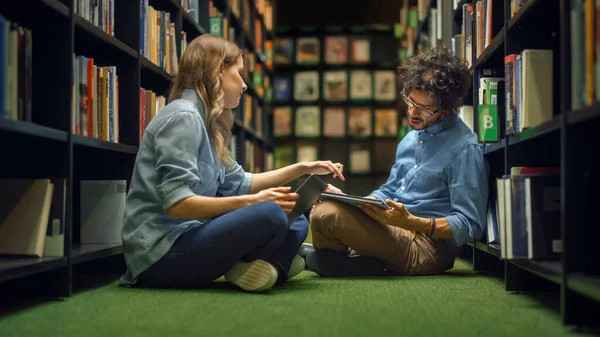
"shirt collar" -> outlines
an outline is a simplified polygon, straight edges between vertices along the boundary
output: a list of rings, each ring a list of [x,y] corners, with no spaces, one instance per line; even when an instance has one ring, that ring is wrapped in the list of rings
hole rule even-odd
[[[182,99],[192,102],[203,119],[205,119],[205,108],[203,103],[200,97],[196,91],[191,89],[185,89],[181,95],[181,99]]]
[[[436,135],[438,134],[445,129],[449,129],[455,124],[456,118],[458,118],[459,117],[455,114],[451,114],[445,118],[441,121],[435,124],[424,130],[426,132],[432,135]]]

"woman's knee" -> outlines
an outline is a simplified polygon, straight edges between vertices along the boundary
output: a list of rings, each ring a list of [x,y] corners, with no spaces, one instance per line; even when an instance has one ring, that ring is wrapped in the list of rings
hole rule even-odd
[[[265,201],[258,204],[256,204],[257,210],[259,212],[261,221],[266,225],[273,229],[278,230],[286,230],[288,226],[288,219],[286,214],[284,210],[276,203],[272,201]]]
[[[298,232],[300,236],[304,236],[304,240],[308,235],[309,229],[309,222],[305,215],[301,215],[292,226],[292,229]]]

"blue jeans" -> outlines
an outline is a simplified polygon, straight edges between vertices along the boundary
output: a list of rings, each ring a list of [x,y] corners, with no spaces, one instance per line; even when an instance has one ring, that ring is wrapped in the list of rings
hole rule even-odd
[[[287,278],[292,260],[308,235],[308,219],[303,214],[288,230],[286,213],[275,203],[270,201],[251,205],[223,215],[191,229],[179,237],[167,254],[139,276],[137,284],[142,286],[166,288],[181,288],[198,287],[209,284],[230,269],[232,265],[241,260],[246,262],[262,259],[272,263],[279,271],[278,283],[283,283]]]

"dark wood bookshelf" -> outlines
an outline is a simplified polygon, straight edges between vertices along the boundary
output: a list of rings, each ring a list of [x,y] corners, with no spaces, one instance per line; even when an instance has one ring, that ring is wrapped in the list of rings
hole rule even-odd
[[[591,298],[596,301],[600,301],[600,275],[588,275],[581,273],[573,273],[568,275],[568,282],[567,287],[572,290],[584,296]]]
[[[561,121],[562,117],[560,113],[559,115],[557,115],[551,120],[524,130],[517,134],[508,137],[509,141],[509,145],[517,144],[522,142],[535,140],[540,138],[543,136],[551,134],[556,134],[560,133],[561,127]]]
[[[496,198],[496,178],[509,174],[512,166],[547,166],[560,167],[561,195],[561,251],[559,259],[549,260],[503,258],[499,242],[485,243],[486,233],[479,241],[468,244],[466,249],[475,269],[482,272],[497,271],[504,281],[505,290],[523,293],[549,290],[560,299],[560,314],[562,322],[566,325],[591,326],[599,323],[595,318],[600,310],[600,263],[593,259],[596,245],[595,241],[600,232],[595,223],[594,208],[598,201],[600,155],[595,133],[600,125],[600,97],[596,97],[594,102],[580,109],[571,109],[572,62],[571,29],[572,7],[575,1],[565,0],[530,0],[512,16],[510,1],[494,2],[492,10],[493,19],[492,30],[494,37],[479,57],[473,57],[473,68],[472,95],[476,99],[479,87],[479,77],[484,69],[497,72],[492,77],[505,77],[504,56],[512,54],[517,54],[526,49],[548,49],[553,51],[553,93],[547,98],[553,102],[553,118],[538,125],[524,129],[515,134],[501,134],[498,142],[484,144],[484,155],[490,167],[490,197]],[[471,4],[475,12],[477,0],[460,1],[458,8],[443,14],[444,20],[454,20],[453,35],[461,34],[462,16],[462,4]],[[501,123],[507,112],[503,102],[498,111]],[[473,103],[475,116],[473,125],[477,126],[477,104]],[[477,27],[477,18],[474,12],[473,27]],[[473,42],[477,39],[474,29]]]
[[[514,260],[508,260],[508,262],[522,269],[553,282],[557,284],[561,284],[563,280],[561,276],[562,274],[562,267],[560,261],[546,261],[524,260],[520,260],[516,259]]]
[[[571,111],[567,111],[567,124],[571,125],[575,125],[583,123],[597,119],[600,117],[600,102],[598,102],[584,108]]]
[[[0,132],[8,134],[17,134],[19,135],[44,139],[66,142],[68,134],[64,131],[57,130],[49,127],[20,120],[11,120],[3,118],[0,118]]]
[[[484,151],[484,155],[487,155],[500,152],[500,151],[504,151],[504,149],[506,145],[506,138],[502,138],[499,142],[493,143],[487,143],[484,148],[483,153]]]
[[[101,149],[110,151],[126,153],[133,154],[137,154],[137,147],[113,142],[106,141],[99,139],[92,138],[79,135],[72,135],[73,143],[74,146],[80,146],[84,147]]]
[[[79,243],[72,246],[71,264],[78,264],[99,259],[112,256],[113,255],[121,254],[123,252],[123,248],[121,244],[83,244]]]
[[[142,39],[140,22],[141,12],[140,2],[135,0],[116,0],[112,35],[77,13],[72,0],[24,0],[16,2],[0,2],[0,16],[32,31],[32,73],[31,116],[15,120],[3,117],[5,111],[0,111],[0,144],[11,144],[0,151],[12,164],[0,167],[0,179],[53,177],[67,180],[66,189],[64,227],[64,255],[59,257],[0,256],[0,282],[11,281],[5,284],[30,280],[41,275],[60,281],[49,283],[49,296],[70,297],[76,276],[73,266],[84,265],[109,258],[118,258],[123,252],[122,244],[82,244],[79,239],[80,207],[80,186],[82,180],[126,180],[128,188],[140,141],[140,88],[146,89],[166,98],[174,76],[144,56],[141,51]],[[73,132],[75,120],[72,115],[74,88],[73,55],[93,59],[96,66],[114,66],[118,77],[118,121],[118,142],[106,141]],[[188,43],[198,36],[209,33],[208,0],[199,0],[200,15],[197,22],[184,9],[179,0],[149,0],[149,6],[171,15],[171,21],[174,25],[178,60],[181,55],[182,30],[186,32]],[[245,126],[243,120],[237,119],[231,132],[241,140],[248,140],[266,156],[272,151],[272,138],[270,129],[265,127],[259,136],[253,128]],[[248,94],[253,96],[256,102],[252,109],[258,106],[262,107],[264,124],[269,125],[270,105],[249,82],[251,88]],[[235,36],[254,36],[238,27]],[[248,48],[249,41],[236,41],[241,48]],[[237,160],[241,165],[244,161],[244,152],[240,151]],[[252,19],[257,15],[257,9],[252,1]],[[271,71],[264,66],[263,73]],[[248,75],[252,79],[254,68]]]
[[[499,244],[495,243],[489,243],[477,242],[473,245],[470,245],[473,247],[487,253],[491,255],[499,258],[500,256],[500,248]]]
[[[41,273],[65,267],[68,261],[66,257],[26,257],[4,256],[0,256],[0,282],[7,281]]]
[[[477,69],[484,68],[488,66],[491,60],[497,61],[504,58],[504,43],[505,39],[504,28],[496,35],[494,37],[491,42],[485,50],[481,54],[477,59],[475,63],[475,68]]]
[[[97,26],[75,13],[73,16],[75,27],[75,39],[76,45],[84,45],[93,46],[99,49],[109,50],[105,52],[114,52],[125,55],[133,59],[138,59],[138,53],[135,49],[119,40],[114,36],[107,33]]]

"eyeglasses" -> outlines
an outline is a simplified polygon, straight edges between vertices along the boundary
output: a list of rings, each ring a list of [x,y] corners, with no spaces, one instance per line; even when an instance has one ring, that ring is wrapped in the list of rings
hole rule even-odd
[[[425,116],[430,117],[434,114],[439,111],[439,108],[433,111],[430,110],[421,106],[416,105],[403,91],[401,95],[404,101],[407,105],[409,109],[411,108],[415,108],[419,113]]]

